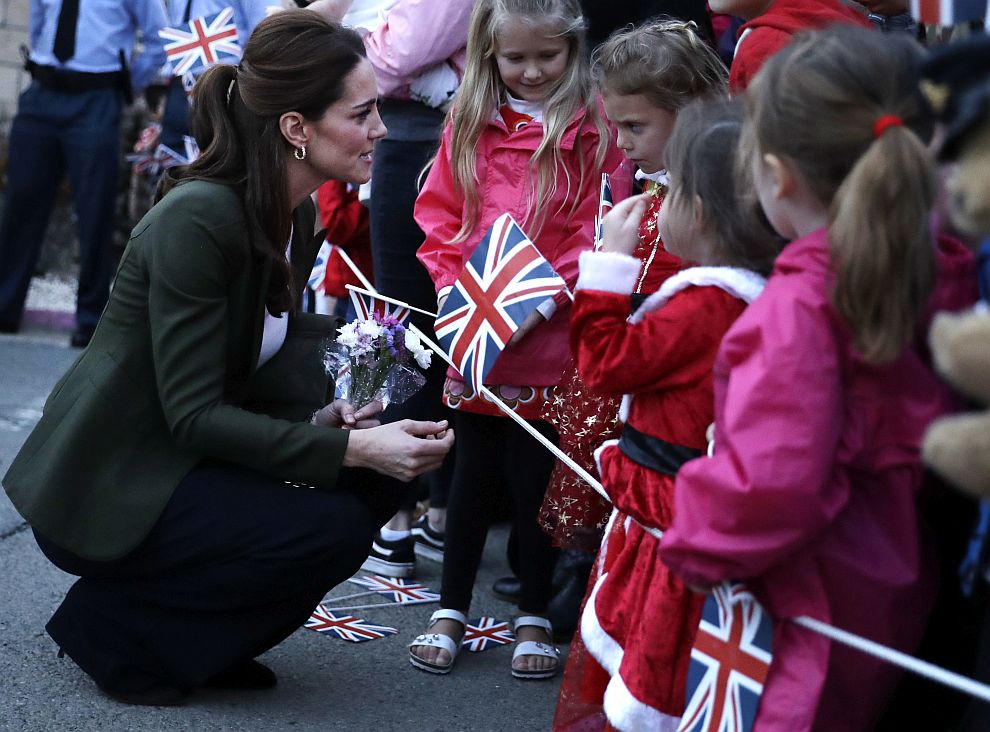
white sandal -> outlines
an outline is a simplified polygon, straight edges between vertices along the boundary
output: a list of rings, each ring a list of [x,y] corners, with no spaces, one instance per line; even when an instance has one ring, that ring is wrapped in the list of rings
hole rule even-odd
[[[462,643],[457,641],[445,634],[427,632],[416,637],[409,645],[409,660],[414,667],[427,672],[437,674],[449,674]],[[422,646],[439,648],[448,652],[451,658],[447,664],[443,665],[428,662],[418,657],[411,649]],[[454,620],[466,628],[467,618],[463,613],[450,609],[439,609],[431,615],[428,630],[433,627],[438,620],[445,619]]]
[[[513,677],[523,679],[544,679],[553,677],[558,672],[560,656],[559,650],[551,644],[535,641],[523,641],[517,643],[512,657],[513,663],[517,657],[529,655],[544,656],[554,658],[556,663],[552,668],[540,670],[519,670],[513,665],[511,669]],[[517,635],[520,627],[529,626],[539,627],[546,632],[548,638],[553,638],[553,630],[550,621],[544,618],[536,616],[521,616],[515,620],[514,628]]]

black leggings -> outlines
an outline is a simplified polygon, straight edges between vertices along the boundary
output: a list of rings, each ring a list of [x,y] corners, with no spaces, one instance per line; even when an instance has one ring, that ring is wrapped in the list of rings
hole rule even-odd
[[[399,498],[381,493],[377,474],[361,470],[342,470],[339,490],[331,493],[293,486],[250,470],[220,463],[196,467],[180,482],[162,515],[142,544],[120,560],[97,562],[73,556],[36,533],[41,549],[56,566],[79,577],[46,627],[50,635],[65,652],[102,687],[122,692],[138,692],[162,683],[185,689],[192,688],[236,663],[254,657],[276,645],[302,625],[325,593],[357,571],[369,550],[376,528],[394,512]]]
[[[508,418],[487,416],[455,411],[454,422],[458,445],[448,507],[441,599],[441,608],[468,610],[491,518],[495,512],[500,492],[507,489],[513,505],[519,550],[519,576],[521,583],[520,610],[526,613],[543,614],[550,599],[554,556],[550,536],[540,529],[537,518],[555,458],[531,436]],[[557,437],[552,427],[543,421],[530,421],[542,434],[556,443]]]

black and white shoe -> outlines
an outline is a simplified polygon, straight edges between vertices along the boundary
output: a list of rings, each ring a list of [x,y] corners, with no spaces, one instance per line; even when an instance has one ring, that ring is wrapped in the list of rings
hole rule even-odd
[[[444,555],[445,543],[445,536],[443,532],[437,531],[430,526],[427,516],[424,514],[419,520],[412,525],[411,530],[416,554],[425,558],[442,563]]]
[[[402,578],[408,578],[413,576],[415,571],[414,537],[410,536],[394,541],[388,541],[383,539],[380,533],[376,533],[369,556],[360,569],[387,577]]]

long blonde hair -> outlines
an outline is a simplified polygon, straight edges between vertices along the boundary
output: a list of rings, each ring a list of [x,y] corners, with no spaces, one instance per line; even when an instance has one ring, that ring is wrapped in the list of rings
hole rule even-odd
[[[851,332],[859,351],[868,362],[881,363],[895,359],[912,339],[935,282],[935,253],[928,220],[937,193],[932,159],[923,141],[930,133],[914,83],[921,52],[912,40],[850,27],[837,28],[802,35],[763,67],[745,94],[749,132],[758,154],[773,153],[791,161],[828,209],[828,235],[834,282],[829,297]],[[894,125],[882,129],[876,123],[886,116]]]
[[[702,96],[725,96],[728,89],[728,70],[715,52],[698,34],[695,23],[660,17],[636,27],[617,30],[593,53],[592,71],[599,88],[623,95],[642,94],[656,107],[675,113],[690,102]]]
[[[477,224],[481,202],[477,187],[476,147],[483,130],[506,99],[506,89],[497,68],[496,49],[498,32],[508,19],[520,19],[568,41],[568,66],[559,82],[546,99],[543,112],[544,138],[531,158],[531,167],[537,172],[531,183],[527,220],[529,237],[537,236],[548,214],[561,212],[547,212],[548,202],[556,195],[559,179],[563,177],[573,203],[568,215],[572,214],[586,185],[598,185],[594,171],[585,170],[584,156],[579,154],[579,179],[573,182],[563,159],[561,140],[571,120],[583,107],[600,134],[594,165],[599,170],[605,159],[610,141],[610,133],[599,112],[584,51],[585,25],[577,0],[478,0],[471,16],[467,45],[467,62],[463,79],[454,104],[447,117],[452,128],[451,167],[455,189],[465,197],[465,208],[461,227],[451,242],[466,240]]]

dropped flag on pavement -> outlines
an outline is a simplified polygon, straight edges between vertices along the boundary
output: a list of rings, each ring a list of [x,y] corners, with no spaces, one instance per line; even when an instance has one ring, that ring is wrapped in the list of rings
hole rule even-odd
[[[469,651],[480,652],[497,645],[505,645],[513,642],[515,637],[507,622],[486,616],[482,616],[468,621],[462,643]]]
[[[386,626],[374,625],[351,615],[343,614],[336,614],[327,609],[323,604],[319,604],[306,622],[304,627],[322,633],[330,633],[345,641],[358,643],[373,640],[398,633],[397,629]]]
[[[351,578],[350,582],[374,591],[399,604],[419,604],[439,601],[440,595],[421,584],[398,578],[388,578],[369,575]]]

